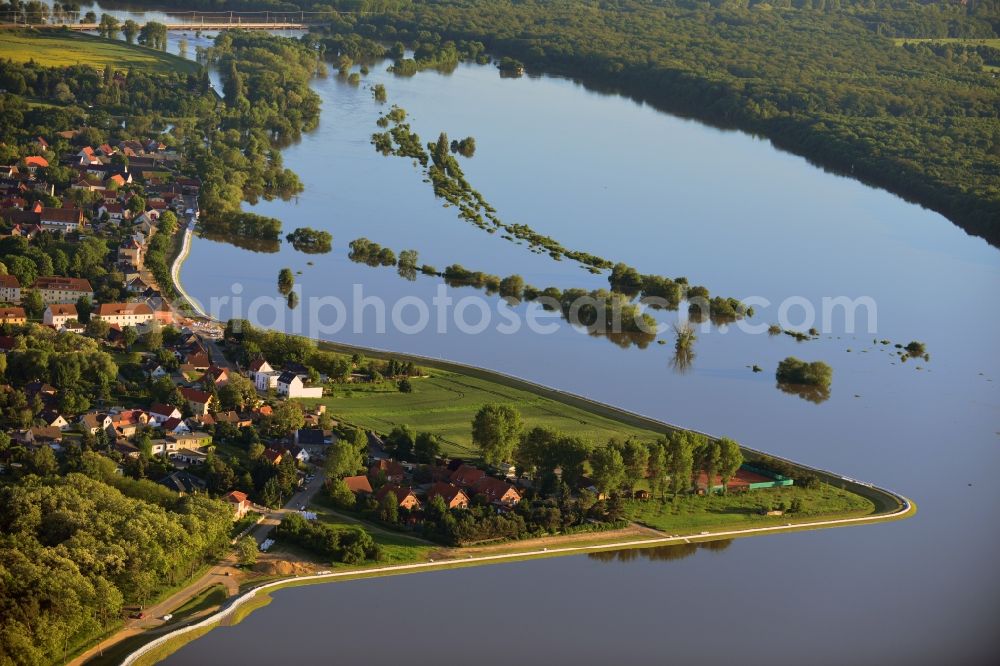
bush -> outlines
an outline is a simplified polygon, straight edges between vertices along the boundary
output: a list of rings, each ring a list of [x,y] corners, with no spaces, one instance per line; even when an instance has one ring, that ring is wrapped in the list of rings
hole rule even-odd
[[[795,357],[788,357],[779,363],[776,373],[776,378],[779,383],[825,388],[829,388],[832,378],[832,368],[827,364],[821,361],[809,362],[803,361]]]

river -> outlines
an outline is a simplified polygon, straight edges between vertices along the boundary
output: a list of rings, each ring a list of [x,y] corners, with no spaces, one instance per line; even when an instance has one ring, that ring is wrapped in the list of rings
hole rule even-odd
[[[450,263],[499,274],[521,273],[530,284],[596,288],[607,283],[566,260],[558,263],[468,225],[440,203],[408,160],[380,156],[368,142],[380,110],[368,86],[384,82],[390,102],[405,107],[422,138],[475,136],[476,155],[461,162],[468,178],[508,222],[521,222],[572,247],[630,263],[645,272],[689,278],[718,294],[769,299],[752,322],[778,321],[778,304],[794,296],[820,310],[822,297],[870,297],[877,305],[877,331],[848,333],[840,316],[817,341],[713,329],[699,334],[693,366],[684,374],[671,367],[671,345],[624,349],[561,324],[554,334],[446,331],[377,333],[370,309],[358,334],[353,319],[330,339],[457,360],[499,370],[675,423],[738,439],[751,446],[892,488],[916,501],[919,514],[903,522],[739,540],[724,550],[696,551],[689,557],[569,557],[284,590],[236,627],[216,629],[167,658],[167,664],[384,663],[429,663],[451,658],[480,663],[615,663],[628,659],[814,663],[975,663],[992,661],[999,646],[1000,578],[996,572],[1000,452],[1000,316],[995,306],[1000,279],[999,251],[934,213],[775,149],[765,140],[712,128],[555,77],[501,79],[492,67],[463,65],[450,74],[430,72],[397,79],[381,63],[356,87],[333,75],[314,84],[324,103],[320,127],[283,152],[286,164],[300,175],[306,191],[291,202],[261,202],[253,211],[282,218],[286,232],[306,225],[331,231],[335,248],[329,255],[305,256],[284,243],[278,253],[257,253],[197,237],[181,275],[186,288],[206,305],[219,296],[274,297],[278,269],[292,266],[303,297],[335,295],[350,305],[353,284],[391,304],[410,295],[429,302],[441,280],[420,276],[414,281],[348,261],[347,242],[362,235],[397,250],[411,248],[439,269]],[[830,363],[835,373],[830,398],[818,405],[775,389],[774,367],[789,354]],[[873,338],[926,342],[931,360],[902,363]],[[456,300],[479,291],[447,289]],[[788,316],[795,324],[803,317],[799,306]]]

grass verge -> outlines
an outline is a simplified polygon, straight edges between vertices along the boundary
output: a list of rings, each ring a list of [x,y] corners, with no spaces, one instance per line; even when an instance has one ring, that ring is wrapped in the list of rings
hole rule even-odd
[[[164,52],[116,40],[110,40],[83,33],[65,31],[0,30],[0,52],[3,56],[16,62],[25,62],[32,60],[41,65],[52,67],[63,67],[75,65],[88,65],[100,69],[110,64],[117,69],[139,68],[160,73],[175,71],[192,74],[199,69],[196,63]]]

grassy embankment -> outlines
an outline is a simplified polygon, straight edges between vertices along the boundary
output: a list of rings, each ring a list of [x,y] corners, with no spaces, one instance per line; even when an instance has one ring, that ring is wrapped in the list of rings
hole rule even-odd
[[[179,71],[189,73],[197,71],[198,67],[196,63],[171,54],[137,45],[130,45],[123,41],[105,39],[79,32],[59,31],[0,30],[0,53],[5,58],[18,62],[33,61],[43,66],[64,67],[75,65],[89,65],[102,70],[109,63],[117,69],[135,68],[155,72]]]

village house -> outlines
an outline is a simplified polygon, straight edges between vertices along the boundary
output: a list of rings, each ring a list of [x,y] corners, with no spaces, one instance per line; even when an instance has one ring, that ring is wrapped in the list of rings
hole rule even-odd
[[[172,450],[197,450],[209,445],[212,443],[212,436],[205,432],[189,432],[185,433],[167,434],[166,441],[173,444]]]
[[[278,395],[290,398],[319,398],[323,396],[323,391],[322,387],[306,387],[300,375],[290,371],[285,371],[277,378],[277,391]]]
[[[462,464],[450,475],[450,482],[458,486],[470,488],[486,476],[484,471],[470,465]]]
[[[265,449],[262,456],[272,464],[276,466],[280,464],[284,456],[284,452],[280,450],[270,447]]]
[[[59,412],[52,410],[45,410],[37,417],[42,421],[45,426],[58,428],[61,430],[65,430],[69,428],[70,424]]]
[[[519,503],[521,499],[520,493],[512,486],[505,482],[490,476],[484,476],[475,483],[472,487],[473,496],[478,495],[482,495],[486,497],[490,503],[506,507],[512,507]]]
[[[171,451],[179,451],[183,449],[190,451],[196,451],[202,447],[207,446],[212,443],[212,436],[205,432],[187,432],[183,433],[173,433],[167,435],[167,442],[174,445],[167,449]]]
[[[251,507],[251,504],[246,493],[234,490],[225,495],[222,499],[233,507],[234,513],[234,520],[240,520],[247,514]]]
[[[159,423],[157,427],[166,435],[173,435],[190,433],[192,430],[191,426],[182,418],[171,417]]]
[[[149,408],[150,423],[157,425],[161,424],[169,419],[174,418],[179,419],[183,416],[180,410],[173,406],[160,403],[155,403]]]
[[[369,478],[374,480],[378,479],[384,475],[385,481],[392,484],[397,484],[402,482],[405,476],[405,470],[401,464],[392,460],[381,459],[374,462],[369,468]]]
[[[68,233],[80,230],[84,224],[84,218],[83,211],[78,208],[43,208],[40,213],[39,223],[43,230],[47,231]]]
[[[92,287],[87,279],[51,276],[49,277],[40,277],[35,283],[35,287],[40,293],[45,304],[62,303],[74,303],[85,296],[93,301],[94,295]]]
[[[253,380],[258,391],[266,392],[270,389],[276,389],[278,380],[281,373],[276,372],[265,359],[257,359],[251,363],[248,372],[248,376]]]
[[[134,436],[138,430],[147,424],[149,420],[148,415],[141,410],[125,410],[111,415],[111,427],[115,435],[128,438]]]
[[[420,509],[422,505],[419,500],[410,488],[392,484],[388,484],[376,491],[375,498],[380,504],[385,497],[390,495],[394,497],[399,508],[415,511]]]
[[[187,387],[181,387],[180,392],[188,404],[195,415],[203,415],[208,413],[213,397],[210,393],[196,389]]]
[[[108,220],[113,223],[119,224],[126,219],[126,210],[121,203],[113,202],[106,202],[99,207],[97,211],[99,217],[107,216]]]
[[[128,326],[135,326],[147,323],[153,319],[152,309],[145,303],[106,303],[99,306],[93,317],[111,324],[123,327]]]
[[[198,477],[184,471],[176,471],[157,482],[181,494],[194,494],[206,491],[206,483]]]
[[[78,313],[75,304],[66,304],[54,303],[48,305],[43,315],[43,320],[44,324],[59,329],[63,328],[68,321],[73,320],[78,320]]]
[[[78,422],[84,432],[94,435],[102,431],[107,431],[112,428],[112,418],[107,414],[94,411],[85,413],[81,416]]]
[[[25,324],[27,320],[24,308],[18,307],[10,306],[0,308],[0,323],[19,325]]]
[[[9,303],[19,303],[21,300],[21,286],[18,280],[14,275],[0,275],[0,302]]]
[[[34,447],[44,446],[47,445],[56,450],[60,449],[63,438],[63,432],[60,428],[53,426],[46,426],[42,427],[33,427],[24,432],[24,442]]]
[[[343,481],[349,490],[356,495],[370,495],[372,492],[372,487],[367,477],[363,475],[357,475],[355,476],[349,476],[344,478]]]
[[[205,372],[204,379],[212,380],[213,384],[220,387],[228,383],[229,379],[229,374],[227,369],[215,365],[209,366]]]
[[[451,484],[438,482],[432,485],[428,491],[426,496],[428,503],[436,497],[441,497],[448,509],[464,509],[468,508],[470,501],[468,495],[461,489]]]

